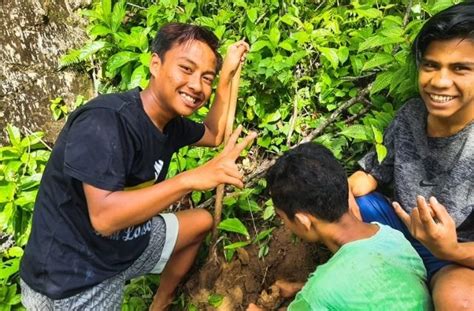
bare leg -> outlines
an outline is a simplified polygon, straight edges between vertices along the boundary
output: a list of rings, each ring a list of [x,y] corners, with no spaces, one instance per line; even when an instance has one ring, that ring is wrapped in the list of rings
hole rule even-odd
[[[213,220],[211,214],[205,210],[201,209],[195,209],[193,210],[187,210],[176,213],[179,223],[179,230],[176,244],[172,254],[161,275],[160,284],[158,289],[154,297],[150,310],[156,311],[167,310],[173,300],[175,290],[179,283],[191,267],[198,252],[201,243],[212,227]]]
[[[474,310],[474,269],[469,268],[453,264],[445,267],[436,273],[431,282],[432,290],[432,294],[435,310],[440,311]]]

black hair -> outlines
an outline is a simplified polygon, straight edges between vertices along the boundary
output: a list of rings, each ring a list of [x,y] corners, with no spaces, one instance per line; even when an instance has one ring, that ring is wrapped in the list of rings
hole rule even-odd
[[[269,191],[275,207],[283,211],[291,221],[296,212],[306,212],[322,220],[330,222],[337,222],[348,209],[348,187],[347,176],[344,169],[329,150],[323,146],[313,143],[304,143],[289,151],[279,158],[269,170],[266,176]]]
[[[468,1],[450,7],[434,15],[425,23],[415,39],[412,46],[412,52],[418,66],[420,65],[427,48],[431,42],[436,41],[448,40],[457,38],[474,40],[474,1]]]
[[[156,53],[163,62],[166,52],[172,48],[174,44],[182,44],[192,40],[200,41],[208,45],[215,55],[216,59],[216,72],[220,71],[222,64],[222,56],[218,53],[219,41],[213,32],[204,28],[199,26],[181,23],[170,23],[161,27],[157,33],[152,43],[151,49],[152,53]]]

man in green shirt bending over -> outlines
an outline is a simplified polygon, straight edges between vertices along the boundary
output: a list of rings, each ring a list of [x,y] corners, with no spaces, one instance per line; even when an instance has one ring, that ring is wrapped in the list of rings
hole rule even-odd
[[[376,223],[367,224],[357,219],[350,211],[357,204],[353,197],[349,198],[347,178],[345,171],[327,148],[310,142],[299,146],[283,155],[268,172],[267,180],[271,196],[278,214],[288,229],[305,241],[324,243],[334,255],[326,264],[320,265],[304,284],[277,281],[282,296],[292,296],[299,290],[294,301],[289,305],[288,309],[297,311],[316,310],[431,310],[431,301],[426,284],[426,271],[420,257],[401,233],[387,226]],[[247,310],[263,310],[252,303]]]

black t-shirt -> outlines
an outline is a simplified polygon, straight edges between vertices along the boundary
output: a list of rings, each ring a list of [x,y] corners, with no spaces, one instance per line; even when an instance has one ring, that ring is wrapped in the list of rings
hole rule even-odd
[[[139,89],[124,93],[104,95],[96,98],[72,114],[58,137],[49,161],[43,175],[34,210],[32,230],[21,265],[21,277],[31,288],[53,299],[59,299],[69,297],[125,270],[137,259],[146,247],[149,241],[151,221],[122,230],[108,237],[101,236],[91,225],[82,184],[84,182],[104,190],[115,191],[131,189],[152,185],[165,179],[172,154],[181,147],[198,141],[204,135],[204,126],[186,119],[178,117],[169,122],[162,133],[156,128],[144,111],[139,94]]]

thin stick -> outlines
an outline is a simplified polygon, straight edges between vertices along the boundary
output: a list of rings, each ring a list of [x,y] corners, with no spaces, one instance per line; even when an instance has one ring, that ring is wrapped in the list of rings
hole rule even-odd
[[[231,81],[231,88],[229,96],[229,105],[227,115],[227,120],[224,135],[224,144],[226,144],[232,132],[235,115],[239,84],[240,78],[240,74],[242,65],[240,64],[235,74]],[[221,220],[224,192],[225,184],[221,184],[217,186],[215,201],[214,223],[212,235],[212,241],[215,241],[217,236],[217,227]]]

